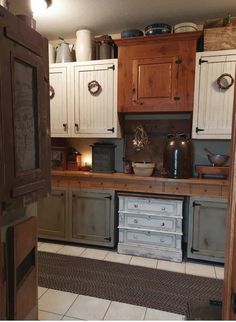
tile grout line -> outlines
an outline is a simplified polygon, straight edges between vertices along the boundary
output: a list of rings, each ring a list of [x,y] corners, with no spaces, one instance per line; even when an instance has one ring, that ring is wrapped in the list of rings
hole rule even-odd
[[[75,299],[69,307],[68,310],[63,314],[66,315],[68,311],[69,311],[71,307],[75,302],[78,298],[79,296],[79,295],[78,293]],[[69,314],[68,317],[70,317]],[[74,317],[72,316],[71,316],[72,318]]]
[[[147,319],[146,318],[147,310],[149,308],[146,307],[143,320]]]
[[[109,310],[112,303],[111,299],[110,302],[110,303],[102,319],[103,320],[104,320],[108,311]]]

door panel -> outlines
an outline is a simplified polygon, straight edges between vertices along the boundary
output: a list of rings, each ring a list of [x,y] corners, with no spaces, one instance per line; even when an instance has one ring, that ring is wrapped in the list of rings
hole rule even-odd
[[[7,210],[12,207],[16,208],[17,201],[21,201],[21,206],[36,200],[46,194],[49,189],[50,181],[49,173],[50,169],[49,154],[49,108],[48,85],[48,69],[43,58],[33,53],[24,47],[11,41],[4,36],[4,29],[0,29],[0,44],[4,51],[1,55],[1,72],[4,78],[1,82],[1,110],[3,123],[2,126],[2,142],[4,153],[4,171],[5,181],[3,195],[3,202],[9,205]],[[46,49],[46,45],[42,41],[42,45],[44,52]]]
[[[113,225],[111,221],[113,217],[112,214],[112,209],[111,202],[113,202],[112,196],[108,193],[82,192],[72,191],[72,213],[71,211],[72,219],[71,225],[72,227],[72,240],[76,240],[80,242],[87,243],[92,243],[97,242],[104,245],[111,242],[111,237],[114,233],[110,230],[113,228],[114,229]]]
[[[53,189],[51,195],[47,198],[43,199],[38,202],[38,216],[39,236],[41,237],[65,239],[67,231],[67,225],[68,207],[67,209],[68,202],[67,193],[66,189],[59,188],[57,189]]]
[[[50,84],[54,91],[53,97],[50,100],[51,127],[51,137],[67,137],[69,134],[69,106],[68,87],[70,86],[69,79],[68,71],[68,67],[50,67]]]
[[[153,106],[157,105],[161,107],[165,107],[177,106],[177,102],[176,98],[178,95],[178,88],[177,90],[178,82],[178,72],[179,64],[176,63],[178,57],[164,57],[160,58],[144,59],[133,60],[133,104],[141,106],[143,105],[148,106]]]

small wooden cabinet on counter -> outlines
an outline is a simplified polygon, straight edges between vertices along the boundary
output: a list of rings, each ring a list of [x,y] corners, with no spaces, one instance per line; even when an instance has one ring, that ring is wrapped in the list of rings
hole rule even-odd
[[[191,32],[187,33],[152,36],[140,37],[116,40],[118,47],[118,62],[119,66],[118,81],[118,112],[166,112],[177,111],[181,112],[188,111],[192,111],[193,107],[194,80],[195,66],[195,57],[197,40],[200,36],[201,32]]]
[[[192,137],[198,139],[231,139],[232,116],[234,95],[235,81],[236,50],[222,50],[197,53],[196,58],[195,90],[194,95],[194,107],[193,116]]]
[[[120,136],[120,131],[117,114],[117,59],[111,59],[109,60],[104,60],[80,62],[71,63],[55,64],[50,64],[50,74],[51,96],[50,104],[51,116],[51,137],[91,137],[114,138]]]
[[[115,210],[114,191],[110,190],[88,189],[90,190],[80,189],[54,188],[50,197],[38,203],[39,238],[44,238],[58,240],[64,240],[86,244],[103,246],[108,247],[114,247],[116,242],[115,221]]]
[[[225,199],[197,197],[191,197],[189,207],[189,219],[188,238],[188,242],[187,257],[195,259],[207,260],[219,262],[224,262],[225,251],[226,235],[226,224],[227,206],[227,202]]]

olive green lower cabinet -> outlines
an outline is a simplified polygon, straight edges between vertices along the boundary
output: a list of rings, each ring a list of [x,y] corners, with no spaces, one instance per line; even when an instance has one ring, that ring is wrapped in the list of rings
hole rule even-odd
[[[189,258],[205,260],[217,262],[224,262],[225,251],[226,235],[226,223],[227,205],[227,201],[223,199],[204,198],[190,197],[189,212],[188,244],[187,255],[188,259]]]
[[[63,240],[84,244],[111,247],[115,246],[117,239],[117,224],[115,221],[115,192],[111,190],[86,189],[88,190],[73,189],[69,189],[62,190],[58,188],[52,190],[51,196],[42,202],[40,201],[38,205],[39,231],[39,237],[43,238]],[[63,223],[64,227],[60,229],[65,232],[64,237],[61,233],[56,234],[56,232]],[[55,200],[55,195],[61,196],[61,199]],[[64,190],[65,198],[62,200],[62,194]]]
[[[52,190],[51,194],[48,198],[42,199],[38,202],[38,209],[37,207],[38,217],[39,237],[58,240],[66,240],[67,236],[67,224],[68,202],[68,193],[67,189],[59,188]]]

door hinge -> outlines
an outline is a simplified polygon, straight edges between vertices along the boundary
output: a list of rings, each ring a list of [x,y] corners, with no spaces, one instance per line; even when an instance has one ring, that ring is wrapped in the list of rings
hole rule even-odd
[[[175,96],[174,99],[176,101],[180,100],[180,97]]]
[[[193,207],[200,206],[201,206],[201,204],[194,201],[193,203]]]
[[[203,131],[205,131],[205,129],[203,129],[196,127],[195,130],[196,133]]]
[[[109,131],[113,133],[114,133],[115,130],[113,126],[112,128],[107,129],[107,131]]]
[[[111,195],[109,196],[103,197],[106,199],[112,200],[112,196]]]
[[[200,251],[191,247],[191,252],[194,253],[194,252],[198,252]]]
[[[209,60],[204,60],[200,58],[199,61],[199,65],[201,65],[203,63],[207,63],[208,61]]]
[[[232,305],[233,313],[236,314],[236,293],[232,293]]]
[[[105,238],[104,239],[104,240],[111,241],[111,237],[107,237]]]
[[[115,65],[111,65],[113,66],[109,66],[108,69],[112,69],[114,72],[115,69]]]

